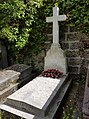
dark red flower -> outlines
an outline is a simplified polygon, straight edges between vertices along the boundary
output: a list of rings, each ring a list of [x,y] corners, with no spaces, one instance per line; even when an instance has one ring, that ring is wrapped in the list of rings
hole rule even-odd
[[[63,75],[63,72],[60,71],[55,69],[49,69],[45,71],[43,71],[41,75],[45,77],[58,78],[56,79],[61,78],[59,77]]]

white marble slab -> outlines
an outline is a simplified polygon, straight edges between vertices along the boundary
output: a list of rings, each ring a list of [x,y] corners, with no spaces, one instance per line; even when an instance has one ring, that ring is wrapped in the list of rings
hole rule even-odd
[[[63,84],[58,93],[60,94],[58,96],[55,100],[55,101],[51,107],[49,111],[47,116],[42,117],[39,115],[40,116],[36,116],[32,114],[16,109],[18,108],[12,107],[6,104],[0,105],[0,107],[1,109],[16,115],[23,118],[30,119],[54,119],[54,116],[57,110],[61,103],[63,98],[64,98],[66,92],[72,80],[66,80],[66,78],[65,76],[66,83],[63,83]]]
[[[12,70],[1,70],[0,73],[0,91],[1,91],[10,86],[11,83],[16,83],[19,78],[20,73]]]
[[[21,109],[26,112],[31,113],[35,115],[38,115],[45,116],[50,108],[50,102],[51,104],[58,91],[60,87],[64,81],[65,80],[55,79],[43,77],[38,77],[36,78],[32,81],[28,83],[28,84],[23,87],[7,98],[7,103],[10,105],[14,105],[16,108],[21,110]]]

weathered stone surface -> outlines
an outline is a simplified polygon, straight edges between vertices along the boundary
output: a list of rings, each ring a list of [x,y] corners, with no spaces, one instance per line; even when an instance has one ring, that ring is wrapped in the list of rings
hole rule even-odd
[[[72,49],[79,49],[79,42],[71,42],[69,43],[70,49],[74,50]]]
[[[52,41],[53,38],[53,34],[47,34],[48,40],[49,41]],[[50,43],[51,43],[52,42],[50,42]]]
[[[51,69],[49,68],[53,69],[57,69],[61,71],[65,74],[67,73],[67,69],[66,58],[65,58],[63,50],[61,49],[59,44],[52,44],[51,48],[47,53],[46,57],[45,58],[44,70]]]
[[[0,91],[1,91],[10,86],[11,83],[16,83],[19,78],[20,73],[12,70],[4,70],[0,71]]]
[[[89,63],[89,57],[88,57],[84,59],[85,63],[84,65],[87,67]]]
[[[84,55],[84,49],[80,49],[79,52],[80,57],[82,58],[86,57]]]
[[[89,41],[89,34],[85,35],[87,34],[84,33],[80,34],[80,37],[82,42]]]
[[[16,64],[11,66],[5,69],[8,70],[12,70],[20,73],[19,80],[17,81],[21,82],[26,80],[30,77],[32,69],[30,68],[32,67],[24,64]]]
[[[15,92],[18,88],[18,83],[16,84],[12,84],[8,87],[1,91],[0,92],[0,104],[1,104],[6,101],[6,97],[10,95]]]
[[[82,75],[86,75],[87,69],[87,67],[83,65],[83,66],[80,67],[80,72]]]
[[[89,57],[89,49],[85,49],[87,50],[84,50],[84,57],[87,58]]]
[[[54,8],[53,6],[53,16],[52,17],[48,17],[46,18],[46,22],[53,22],[53,44],[57,43],[58,45],[59,41],[59,23],[57,22],[61,21],[65,21],[67,19],[66,16],[67,15],[59,15],[59,9],[56,5]]]
[[[69,49],[69,42],[62,42],[62,48],[63,50],[68,49]]]
[[[2,103],[6,98],[8,96],[17,90],[18,86],[16,85],[18,85],[17,81],[19,78],[20,73],[12,70],[1,70],[0,73],[0,103]]]
[[[66,53],[66,57],[78,57],[79,55],[79,50],[66,50],[65,55]]]
[[[67,72],[67,68],[66,59],[62,50],[59,44],[59,23],[57,22],[61,21],[65,21],[66,19],[66,15],[59,15],[59,8],[55,6],[54,8],[53,6],[53,16],[52,17],[48,17],[46,18],[46,22],[53,22],[53,45],[52,43],[51,47],[47,53],[46,57],[45,58],[44,70],[46,70],[50,68],[61,70],[62,72],[66,74]]]
[[[45,51],[43,49],[38,55],[34,54],[32,56],[33,61],[35,65],[34,64],[35,67],[40,69],[41,70],[45,69],[44,68],[44,63]]]
[[[70,34],[72,33],[68,34],[67,35],[67,40],[71,41],[75,41],[78,40],[77,33],[73,34],[75,33]]]
[[[89,49],[89,40],[87,40],[83,42],[84,46],[84,49]]]
[[[54,116],[63,99],[67,90],[68,89],[70,84],[72,80],[66,80],[66,83],[63,83],[63,84],[59,91],[58,92],[58,97],[55,97],[55,102],[53,102],[53,105],[51,107],[49,112],[47,116],[43,117],[39,116],[41,115],[37,116],[33,115],[24,111],[19,110],[16,108],[14,107],[16,106],[11,107],[11,105],[4,104],[0,106],[1,109],[11,113],[14,115],[14,114],[18,116],[17,117],[19,116],[20,117],[28,119],[54,119]],[[16,116],[15,116],[11,119],[15,119]],[[7,113],[8,115],[10,114],[8,113]],[[6,117],[6,115],[3,116]]]
[[[68,66],[68,71],[73,74],[79,74],[80,72],[80,65],[75,65],[77,66]]]
[[[59,79],[55,79],[43,77],[38,77],[36,78],[32,81],[30,82],[26,85],[13,94],[7,98],[7,104],[12,105],[13,107],[13,104],[16,108],[21,110],[32,114],[36,115],[40,116],[39,115],[43,117],[44,116],[47,114],[50,108],[50,107],[53,103],[55,96],[57,96],[57,94],[61,86],[64,82],[66,80],[65,77],[61,79],[57,80]]]
[[[84,118],[85,118],[89,119],[89,64],[88,66],[87,75],[85,89],[84,97],[83,106],[83,114]]]
[[[73,57],[71,58],[72,57],[68,58],[68,63],[69,67],[71,65],[80,65],[82,63],[82,59],[79,57]]]

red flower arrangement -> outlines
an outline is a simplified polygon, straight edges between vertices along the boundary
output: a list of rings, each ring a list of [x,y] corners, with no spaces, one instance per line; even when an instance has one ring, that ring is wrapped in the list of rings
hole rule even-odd
[[[59,78],[63,75],[63,72],[58,71],[60,70],[53,69],[49,69],[45,71],[43,71],[41,75],[45,77],[56,78],[58,79]]]

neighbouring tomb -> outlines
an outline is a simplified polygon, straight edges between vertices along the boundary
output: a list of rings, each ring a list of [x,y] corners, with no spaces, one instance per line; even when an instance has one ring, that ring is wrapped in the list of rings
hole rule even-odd
[[[46,22],[53,22],[53,44],[52,44],[50,49],[47,53],[45,59],[44,70],[46,70],[50,68],[55,69],[61,70],[62,72],[66,74],[67,72],[67,63],[66,65],[67,61],[66,63],[66,57],[65,59],[64,53],[60,46],[59,41],[59,25],[58,21],[65,21],[66,19],[66,15],[59,15],[59,8],[58,7],[54,7],[53,10],[53,17],[48,17],[46,18]]]
[[[34,79],[23,87],[21,88],[17,91],[8,97],[6,103],[0,106],[0,108],[14,114],[19,116],[23,118],[29,119],[53,119],[54,116],[64,96],[71,82],[72,81],[68,79],[67,75],[64,76],[58,79],[56,79],[45,77],[40,76]]]
[[[22,85],[20,87],[27,83],[31,80],[32,80],[32,76],[31,78],[32,74],[31,76],[32,70],[31,66],[29,66],[25,64],[16,64],[11,66],[5,69],[8,70],[13,70],[21,73],[20,74],[18,81],[19,83],[19,85]]]
[[[4,101],[6,98],[8,96],[17,90],[17,85],[18,85],[17,81],[19,78],[20,73],[12,70],[1,70],[0,73],[0,103],[4,102]]]
[[[5,101],[7,96],[8,96],[14,92],[19,88],[21,87],[27,83],[31,80],[32,80],[31,67],[27,65],[23,64],[16,64],[14,65],[13,65],[7,68],[0,71],[0,103],[4,102],[4,99]]]
[[[4,42],[0,40],[0,68],[4,68],[8,67],[7,54],[7,52]]]
[[[83,108],[83,115],[84,119],[89,119],[89,64],[88,66],[87,76],[86,80],[85,91],[84,95]]]

